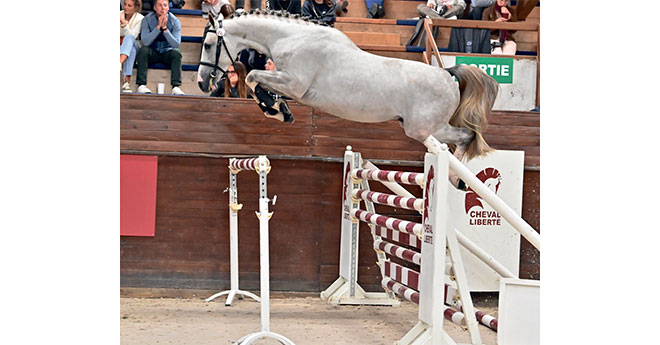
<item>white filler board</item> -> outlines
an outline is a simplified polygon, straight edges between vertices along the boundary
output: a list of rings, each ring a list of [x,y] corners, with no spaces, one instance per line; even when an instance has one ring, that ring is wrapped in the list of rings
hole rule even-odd
[[[450,210],[450,226],[452,226],[488,253],[517,277],[519,273],[520,243],[520,234],[497,212],[474,192],[470,191],[466,192],[450,188],[448,197]],[[524,162],[524,151],[514,151],[498,150],[481,159],[473,159],[465,165],[499,197],[519,215],[521,215]],[[499,275],[464,248],[460,247],[468,279],[468,283],[471,291],[498,291],[500,287]]]

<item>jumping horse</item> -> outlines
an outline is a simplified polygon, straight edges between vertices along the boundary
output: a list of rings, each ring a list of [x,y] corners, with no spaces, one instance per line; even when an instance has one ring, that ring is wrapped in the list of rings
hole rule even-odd
[[[266,116],[276,118],[281,121],[292,122],[294,117],[281,111],[287,109],[264,95],[264,90],[286,96],[300,103],[351,121],[368,122],[400,121],[406,135],[422,143],[431,134],[442,142],[455,145],[454,155],[470,159],[487,154],[491,149],[481,135],[487,124],[487,114],[492,108],[498,92],[498,83],[475,66],[459,65],[444,69],[414,61],[379,56],[363,51],[341,31],[285,12],[257,10],[223,19],[210,16],[204,35],[197,82],[203,92],[209,92],[210,86],[233,60],[239,51],[250,47],[270,57],[276,65],[276,71],[253,70],[246,76],[246,83],[250,88],[255,99],[262,108],[276,108],[264,112]]]

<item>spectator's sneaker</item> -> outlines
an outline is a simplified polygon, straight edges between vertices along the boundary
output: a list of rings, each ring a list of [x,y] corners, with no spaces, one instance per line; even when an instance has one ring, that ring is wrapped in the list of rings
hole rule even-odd
[[[147,85],[139,85],[137,89],[137,92],[143,94],[150,94],[152,93],[150,89],[145,86]]]
[[[130,86],[128,82],[126,82],[122,85],[122,89],[121,92],[124,93],[132,93],[133,91]]]
[[[178,86],[174,86],[172,89],[172,95],[185,95],[185,94]]]

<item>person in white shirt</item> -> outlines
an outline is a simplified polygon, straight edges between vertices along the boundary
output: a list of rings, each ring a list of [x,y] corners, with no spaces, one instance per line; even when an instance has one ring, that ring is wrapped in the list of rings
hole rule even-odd
[[[144,16],[140,13],[141,7],[141,0],[125,0],[123,6],[124,10],[120,10],[120,67],[124,80],[122,87],[122,92],[133,92],[129,85],[132,74],[137,51],[140,47],[140,43],[137,38],[141,29],[141,23]]]
[[[210,13],[213,17],[217,18],[219,13],[223,14],[223,17],[226,18],[235,11],[232,6],[228,0],[202,0],[201,4],[202,14],[203,18],[207,19]],[[225,7],[225,9],[222,8]]]

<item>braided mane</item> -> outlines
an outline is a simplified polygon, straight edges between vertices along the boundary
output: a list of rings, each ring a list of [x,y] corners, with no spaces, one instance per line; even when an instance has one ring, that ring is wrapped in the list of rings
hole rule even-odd
[[[284,10],[279,11],[273,10],[268,10],[252,9],[248,12],[244,12],[231,14],[227,19],[230,19],[248,16],[256,16],[264,18],[269,18],[282,20],[286,18],[287,19],[293,19],[295,24],[307,24],[311,23],[316,25],[330,27],[327,23],[320,22],[316,19],[311,19],[307,17],[304,17],[298,14],[291,14]]]

